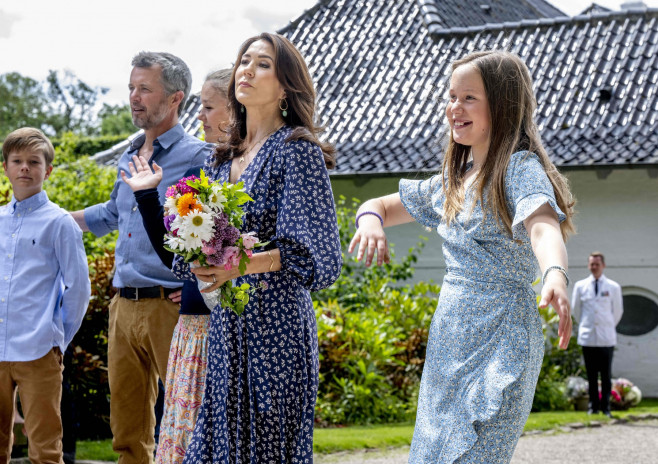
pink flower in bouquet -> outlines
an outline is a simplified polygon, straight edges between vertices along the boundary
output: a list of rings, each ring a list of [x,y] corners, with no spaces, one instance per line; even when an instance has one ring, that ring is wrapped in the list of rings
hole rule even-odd
[[[240,262],[240,251],[238,247],[232,246],[224,248],[225,270],[230,270],[234,266],[238,266]]]
[[[187,186],[187,181],[193,181],[199,178],[195,176],[190,176],[180,179],[176,185],[177,191],[182,195],[187,193],[191,193],[195,194],[198,193],[198,190],[188,185]]]
[[[259,241],[258,239],[253,232],[252,233],[242,234],[242,242],[245,249],[250,250],[254,248],[254,247]]]
[[[213,255],[216,251],[217,250],[213,247],[208,245],[203,245],[201,249],[204,254],[208,256],[209,256]]]
[[[166,191],[166,197],[176,197],[178,194],[179,193],[175,185],[171,185],[173,186],[168,187]]]

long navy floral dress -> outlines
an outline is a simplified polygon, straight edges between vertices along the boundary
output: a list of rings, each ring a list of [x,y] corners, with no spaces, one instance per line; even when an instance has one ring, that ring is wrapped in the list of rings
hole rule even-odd
[[[281,250],[281,271],[239,277],[237,284],[247,282],[258,288],[263,281],[267,286],[253,295],[241,318],[217,305],[212,311],[208,338],[208,367],[205,396],[190,445],[185,456],[185,463],[311,463],[313,459],[313,425],[319,373],[317,327],[310,292],[330,286],[340,274],[342,262],[339,236],[331,186],[320,147],[305,141],[284,142],[292,130],[285,126],[269,137],[238,180],[245,182],[245,190],[255,200],[244,205],[246,214],[242,232],[254,231],[261,240]],[[203,168],[210,178],[228,182],[231,161],[214,168],[210,157]],[[187,265],[177,261],[173,269],[181,277],[191,278]]]
[[[445,197],[440,176],[422,181],[401,180],[400,197],[406,209],[421,224],[435,228],[444,239],[443,250],[447,267],[438,306],[432,320],[420,389],[416,422],[409,458],[409,464],[443,464],[460,463],[500,464],[509,462],[530,411],[544,350],[541,322],[536,306],[536,297],[532,287],[538,267],[523,221],[544,204],[551,205],[561,222],[566,217],[556,203],[553,188],[536,155],[525,152],[512,154],[505,179],[506,200],[513,219],[511,238],[489,210],[485,216],[479,202],[471,209],[476,190],[473,185],[466,191],[463,209],[449,226],[442,219]]]

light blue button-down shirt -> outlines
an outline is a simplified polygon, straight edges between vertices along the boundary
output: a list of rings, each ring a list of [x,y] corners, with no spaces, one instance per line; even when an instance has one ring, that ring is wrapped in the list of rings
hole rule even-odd
[[[90,295],[90,285],[87,261],[82,240],[82,233],[70,214],[48,200],[46,192],[42,191],[18,203],[14,197],[9,204],[0,208],[0,361],[30,361],[39,359],[57,345],[63,353],[79,329],[86,311]]]
[[[154,250],[145,231],[133,192],[120,176],[121,169],[130,174],[128,164],[141,148],[145,139],[143,135],[134,140],[131,145],[122,156],[118,164],[118,175],[109,201],[85,209],[85,221],[91,232],[100,237],[118,228],[119,234],[115,251],[116,270],[113,281],[114,287],[147,287],[159,285],[169,288],[180,287],[182,284],[161,261]],[[211,152],[213,146],[185,133],[180,123],[155,139],[153,154],[149,163],[156,161],[163,170],[163,178],[158,187],[160,201],[164,204],[166,188],[180,180],[189,168],[203,164],[207,155]]]

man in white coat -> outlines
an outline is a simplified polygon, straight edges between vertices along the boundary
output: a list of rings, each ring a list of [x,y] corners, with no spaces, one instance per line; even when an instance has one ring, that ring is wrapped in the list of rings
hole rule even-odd
[[[572,300],[572,311],[574,316],[579,323],[578,336],[578,344],[582,346],[589,386],[589,405],[588,414],[593,414],[601,412],[610,418],[611,369],[614,347],[617,341],[616,332],[616,326],[622,317],[623,311],[622,292],[619,284],[607,278],[603,273],[605,266],[605,257],[599,252],[592,252],[588,259],[588,267],[591,275],[575,284]],[[601,378],[601,399],[599,399],[598,384],[598,376],[600,372]]]

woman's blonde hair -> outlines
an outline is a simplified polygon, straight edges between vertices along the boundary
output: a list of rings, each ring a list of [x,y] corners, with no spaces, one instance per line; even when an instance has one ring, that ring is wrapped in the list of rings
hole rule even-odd
[[[491,208],[497,220],[501,221],[505,229],[511,235],[512,218],[507,204],[505,192],[505,178],[510,158],[514,152],[529,151],[537,155],[553,187],[557,204],[567,217],[560,225],[562,235],[565,240],[575,230],[572,220],[575,202],[571,194],[567,179],[561,174],[550,160],[542,143],[534,117],[536,101],[532,88],[532,80],[526,64],[514,53],[493,50],[472,53],[453,63],[452,71],[465,64],[473,65],[482,77],[489,108],[490,122],[490,143],[486,159],[477,176],[477,197],[484,208]],[[445,198],[444,215],[447,223],[452,222],[461,210],[464,202],[463,180],[470,154],[470,146],[455,143],[451,131],[450,139],[442,165],[442,173]],[[484,201],[484,190],[490,184],[487,206]]]

